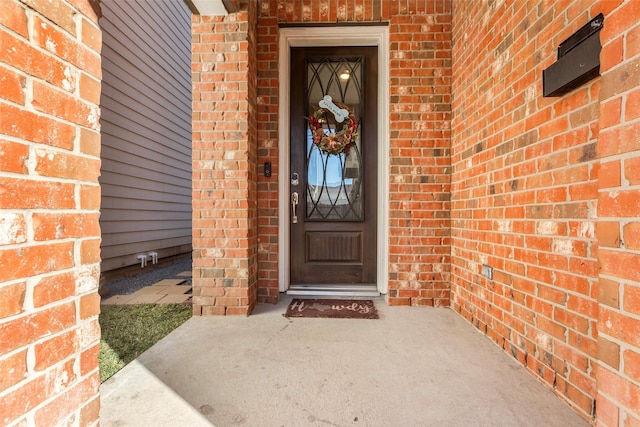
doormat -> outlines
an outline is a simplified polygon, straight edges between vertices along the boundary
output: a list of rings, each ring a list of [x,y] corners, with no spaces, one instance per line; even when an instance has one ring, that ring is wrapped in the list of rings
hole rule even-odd
[[[372,300],[355,300],[333,299],[293,299],[286,311],[285,317],[329,318],[379,319],[376,309]]]

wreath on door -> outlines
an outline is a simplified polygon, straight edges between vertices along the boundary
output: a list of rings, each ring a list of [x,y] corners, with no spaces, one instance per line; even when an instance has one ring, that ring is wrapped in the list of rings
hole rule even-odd
[[[319,102],[319,107],[312,115],[307,118],[311,131],[314,144],[323,152],[337,155],[343,152],[348,155],[352,143],[356,142],[358,122],[351,108],[340,102],[334,102],[328,94]],[[335,132],[330,127],[328,133],[323,126],[323,123],[329,123],[330,114],[335,117]],[[341,123],[342,127],[337,131]]]

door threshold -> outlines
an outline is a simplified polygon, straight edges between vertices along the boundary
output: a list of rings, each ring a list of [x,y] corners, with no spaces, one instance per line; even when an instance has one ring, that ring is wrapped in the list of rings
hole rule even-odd
[[[326,284],[315,284],[311,285],[307,284],[292,284],[286,292],[287,295],[298,296],[344,297],[359,297],[368,298],[381,296],[375,284],[346,284],[342,285]]]

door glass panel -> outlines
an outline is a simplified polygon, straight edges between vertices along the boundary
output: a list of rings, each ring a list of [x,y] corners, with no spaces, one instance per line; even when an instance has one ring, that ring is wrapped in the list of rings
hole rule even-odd
[[[361,153],[361,142],[362,58],[315,58],[307,62],[306,72],[306,85],[307,117],[321,110],[319,120],[325,135],[334,135],[343,129],[345,122],[338,122],[335,116],[326,109],[320,110],[319,103],[329,94],[334,103],[344,104],[354,115],[358,123],[357,135],[354,141],[341,152],[337,154],[330,154],[320,149],[314,142],[311,127],[307,128],[306,149],[306,174],[307,178],[306,213],[306,220],[339,221],[363,221],[362,189],[363,165]]]

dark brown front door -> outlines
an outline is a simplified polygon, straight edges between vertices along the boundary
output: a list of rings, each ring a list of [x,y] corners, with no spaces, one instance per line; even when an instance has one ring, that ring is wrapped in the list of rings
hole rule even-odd
[[[329,287],[347,284],[376,284],[377,171],[377,47],[341,47],[337,48],[291,48],[290,160],[291,182],[290,189],[291,285],[325,285]],[[357,134],[348,148],[339,153],[329,153],[313,140],[313,131],[327,134],[336,142],[335,134],[345,133],[345,123],[351,123],[339,112],[333,113],[331,107],[327,108],[327,101],[342,110],[350,112],[358,123]],[[315,128],[311,126],[308,117],[314,115],[319,116]]]

